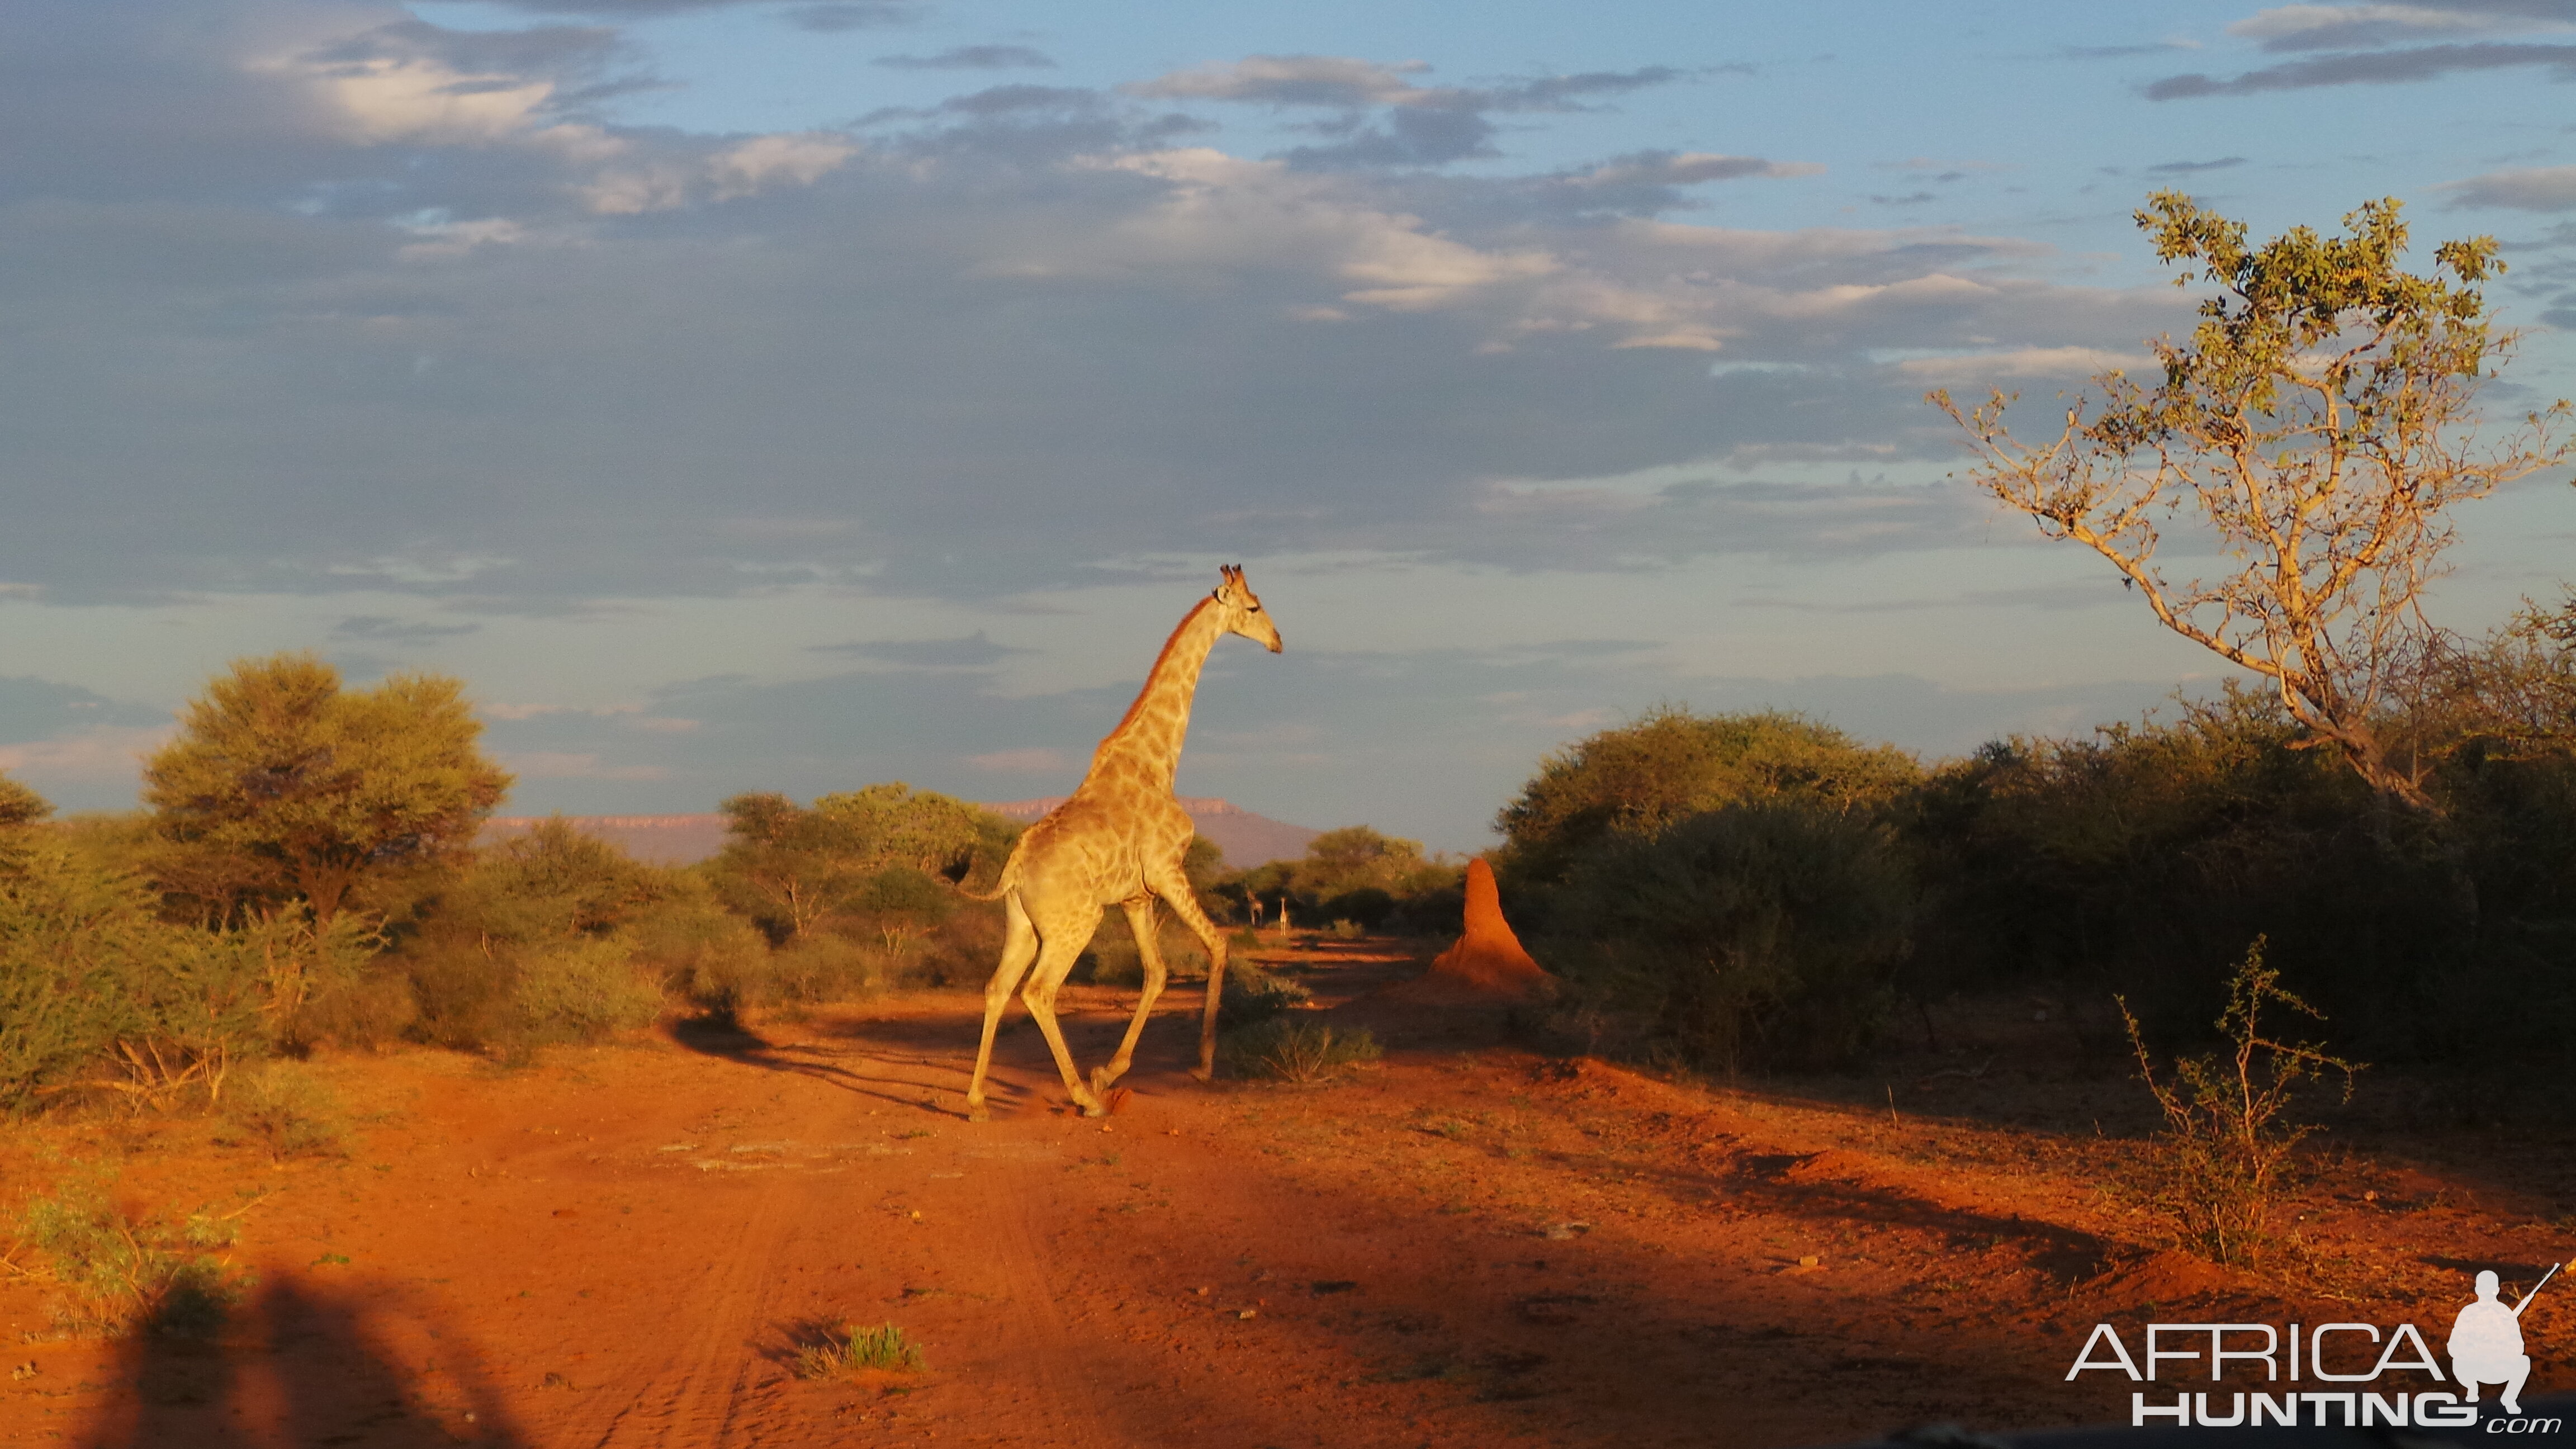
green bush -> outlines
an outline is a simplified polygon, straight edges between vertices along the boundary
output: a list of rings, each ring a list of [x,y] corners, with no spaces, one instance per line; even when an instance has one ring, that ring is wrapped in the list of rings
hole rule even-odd
[[[201,1218],[182,1226],[155,1219],[131,1220],[114,1205],[102,1179],[87,1176],[26,1204],[13,1234],[43,1257],[50,1277],[69,1292],[54,1311],[67,1329],[115,1337],[138,1332],[183,1337],[210,1337],[245,1291],[249,1281],[199,1249],[229,1240],[220,1224]]]
[[[1296,919],[1311,923],[1344,918],[1374,931],[1418,904],[1444,896],[1458,901],[1464,863],[1446,856],[1425,856],[1420,842],[1387,836],[1367,826],[1351,826],[1323,833],[1310,842],[1305,856],[1293,861],[1275,861],[1222,877],[1212,883],[1213,904],[1228,919],[1249,921],[1249,901],[1259,897],[1268,913],[1286,896]],[[1456,929],[1455,907],[1438,914],[1446,929]]]
[[[613,938],[555,943],[528,952],[520,957],[512,994],[522,1042],[587,1042],[650,1023],[662,1007],[661,993],[636,967],[628,943]]]
[[[789,943],[769,953],[766,1002],[806,1005],[863,999],[888,989],[899,979],[899,964],[884,949],[834,934],[816,934]]]
[[[1273,1016],[1227,1032],[1220,1040],[1220,1053],[1229,1071],[1238,1076],[1284,1081],[1292,1085],[1314,1085],[1333,1078],[1352,1066],[1378,1060],[1383,1051],[1366,1028],[1343,1030],[1308,1017]]]
[[[1220,997],[1220,1022],[1229,1030],[1251,1026],[1309,1005],[1312,995],[1304,986],[1263,972],[1249,962],[1231,964]]]
[[[1663,1042],[1697,1064],[1721,1070],[1848,1064],[1872,1044],[1893,1010],[1893,975],[1907,953],[1916,896],[1910,873],[1887,828],[1807,801],[1774,800],[1733,806],[1680,820],[1652,836],[1610,835],[1597,841],[1574,863],[1553,915],[1559,932],[1551,952],[1580,987],[1628,1001],[1649,1013]]]
[[[51,834],[0,831],[0,1110],[21,1110],[82,1080],[120,1089],[132,1100],[162,1107],[189,1091],[212,1093],[234,1060],[264,1053],[269,1037],[262,961],[239,938],[162,921],[152,889],[135,875],[102,865]]]
[[[1599,733],[1542,761],[1538,773],[1496,817],[1508,845],[1493,858],[1500,886],[1531,916],[1540,915],[1583,857],[1606,839],[1651,837],[1690,817],[1732,806],[1775,801],[1809,804],[1829,813],[1874,812],[1903,796],[1922,774],[1912,757],[1890,746],[1865,747],[1830,726],[1780,711],[1700,717],[1683,708],[1663,707],[1626,726]]]
[[[682,873],[645,866],[557,819],[481,853],[423,896],[392,960],[408,977],[419,1009],[414,1033],[436,1044],[519,1057],[541,1044],[590,1040],[649,1022],[661,1006],[660,981],[676,975],[719,974],[726,951],[746,952],[748,937],[723,921],[711,893]]]
[[[1927,904],[1913,981],[1923,995],[2047,979],[2099,1000],[2118,992],[2156,1034],[2203,1031],[2200,1003],[2222,989],[2222,967],[2252,937],[2267,936],[2271,960],[2356,1048],[2378,1060],[2576,1060],[2576,937],[2566,905],[2576,874],[2576,748],[2539,742],[2497,749],[2480,739],[2423,742],[2428,788],[2446,805],[2441,819],[2379,801],[2331,752],[2304,748],[2301,732],[2269,695],[2230,689],[2214,700],[2179,704],[2171,718],[2101,728],[2091,740],[2008,740],[1937,770],[1903,813],[1903,829],[1926,886]]]
[[[726,909],[712,885],[700,874],[671,872],[657,894],[618,923],[618,937],[629,944],[635,966],[660,980],[666,992],[704,1013],[724,1015],[768,1004],[793,991],[783,990],[768,941],[747,919]]]
[[[297,1156],[340,1156],[346,1130],[345,1115],[336,1095],[309,1067],[292,1061],[264,1063],[233,1075],[221,1102],[225,1119],[254,1139],[278,1162]]]
[[[1144,977],[1142,957],[1122,911],[1106,913],[1068,979],[1074,982],[1124,988],[1140,987]],[[1195,934],[1159,907],[1155,914],[1159,950],[1171,982],[1204,979],[1209,958]]]

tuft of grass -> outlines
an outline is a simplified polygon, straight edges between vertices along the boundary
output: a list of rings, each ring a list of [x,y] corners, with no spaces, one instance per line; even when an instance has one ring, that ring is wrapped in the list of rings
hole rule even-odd
[[[1339,940],[1353,940],[1359,938],[1364,932],[1364,928],[1358,922],[1347,919],[1334,919],[1330,925],[1330,934]]]
[[[266,1064],[252,1072],[236,1074],[236,1085],[226,1102],[224,1114],[233,1125],[259,1142],[276,1162],[299,1156],[343,1157],[344,1114],[335,1092],[312,1071],[299,1063],[283,1061]]]
[[[230,1242],[229,1220],[194,1215],[183,1225],[130,1218],[111,1201],[102,1180],[94,1177],[75,1181],[26,1205],[15,1226],[16,1237],[44,1257],[48,1277],[69,1291],[53,1312],[65,1331],[115,1337],[144,1333],[181,1337],[209,1337],[217,1330],[251,1283],[217,1258],[194,1249]]]
[[[855,1371],[920,1372],[925,1366],[920,1350],[897,1325],[888,1322],[871,1329],[845,1324],[821,1337],[820,1341],[799,1348],[792,1367],[798,1377],[811,1380],[828,1378]]]
[[[1221,1045],[1231,1070],[1245,1076],[1277,1080],[1300,1086],[1317,1085],[1358,1064],[1375,1061],[1382,1057],[1382,1049],[1368,1030],[1337,1031],[1325,1023],[1292,1017],[1270,1017],[1227,1034]]]

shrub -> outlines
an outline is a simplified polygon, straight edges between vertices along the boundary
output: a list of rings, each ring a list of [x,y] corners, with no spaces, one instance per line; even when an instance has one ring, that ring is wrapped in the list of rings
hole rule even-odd
[[[116,1336],[137,1332],[196,1338],[213,1334],[249,1283],[199,1248],[229,1240],[219,1224],[200,1218],[183,1227],[156,1220],[133,1220],[116,1208],[99,1178],[78,1179],[24,1207],[15,1235],[45,1257],[50,1277],[68,1290],[67,1300],[55,1306],[58,1319],[70,1330]]]
[[[763,934],[742,917],[726,910],[710,883],[695,873],[670,873],[654,898],[622,919],[618,936],[629,944],[633,965],[660,981],[666,991],[704,1012],[723,1015],[766,1004],[796,992],[782,983],[783,975]]]
[[[1346,924],[1356,927],[1345,936],[1360,934],[1360,930],[1374,930],[1382,926],[1395,911],[1397,900],[1390,892],[1374,887],[1365,887],[1329,898],[1323,905],[1324,914],[1333,920],[1336,935],[1346,935],[1340,928]]]
[[[1123,913],[1113,912],[1105,916],[1068,979],[1078,982],[1115,987],[1141,986],[1144,974],[1141,955]],[[1204,978],[1209,957],[1194,933],[1159,907],[1155,913],[1158,948],[1172,982]]]
[[[1267,974],[1247,962],[1230,966],[1220,998],[1220,1020],[1230,1030],[1254,1025],[1308,1005],[1312,994],[1302,985]]]
[[[522,1042],[590,1041],[651,1022],[661,1009],[661,993],[634,968],[629,947],[621,941],[610,939],[554,944],[529,953],[520,959],[512,995]]]
[[[883,950],[835,934],[816,934],[788,943],[769,955],[769,1000],[813,1004],[860,999],[889,988],[900,974],[896,959]]]
[[[2283,1120],[2298,1085],[2325,1072],[2341,1073],[2348,1102],[2357,1065],[2326,1054],[2318,1044],[2282,1042],[2262,1035],[2259,1016],[2269,1003],[2321,1019],[2318,1012],[2278,985],[2278,972],[2264,963],[2262,939],[2257,938],[2230,978],[2228,1003],[2215,1025],[2231,1049],[2227,1054],[2177,1058],[2171,1082],[2159,1080],[2138,1023],[2122,1003],[2123,1018],[2142,1079],[2163,1112],[2168,1127],[2159,1140],[2160,1180],[2151,1190],[2152,1199],[2173,1217],[2181,1245],[2221,1263],[2250,1263],[2271,1244],[2269,1221],[2282,1178],[2297,1146],[2315,1128]]]
[[[59,839],[13,831],[0,841],[0,1110],[18,1110],[81,1082],[120,1091],[136,1104],[166,1107],[188,1092],[216,1093],[232,1061],[264,1052],[269,1033],[260,963],[238,938],[165,922],[156,914],[157,898],[140,878],[87,857]]]
[[[1584,854],[1609,837],[1651,837],[1688,818],[1733,805],[1771,801],[1806,802],[1830,814],[1879,808],[1896,799],[1921,776],[1914,759],[1891,746],[1865,747],[1830,726],[1782,712],[1703,716],[1665,706],[1626,726],[1602,732],[1544,760],[1538,773],[1496,819],[1508,842],[1494,861],[1506,893],[1537,907],[1542,894],[1566,880]]]
[[[1383,1051],[1366,1028],[1343,1031],[1311,1018],[1274,1016],[1228,1032],[1219,1045],[1229,1069],[1241,1076],[1272,1079],[1302,1086],[1323,1082],[1358,1064],[1377,1061]]]
[[[296,1156],[339,1156],[345,1132],[343,1113],[335,1093],[309,1068],[294,1062],[271,1062],[237,1074],[222,1107],[227,1120],[256,1139],[278,1162]]]
[[[1650,837],[1608,835],[1584,853],[1559,897],[1557,958],[1581,987],[1631,1001],[1649,1012],[1664,1043],[1694,1064],[1721,1069],[1837,1065],[1869,1047],[1893,1008],[1893,974],[1907,951],[1915,888],[1886,828],[1806,802],[1771,801],[1735,806],[1683,820]]]
[[[393,959],[411,981],[420,1012],[415,1033],[441,1045],[520,1057],[539,1044],[589,1040],[649,1022],[662,1004],[659,982],[678,978],[699,989],[760,959],[753,932],[724,916],[711,890],[688,874],[641,865],[616,848],[554,820],[485,852],[424,895]]]

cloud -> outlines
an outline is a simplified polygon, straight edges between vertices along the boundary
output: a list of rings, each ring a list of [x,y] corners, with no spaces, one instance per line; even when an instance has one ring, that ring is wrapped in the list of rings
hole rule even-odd
[[[768,0],[491,0],[502,8],[537,14],[591,16],[610,20],[633,21],[762,3]],[[909,23],[927,11],[924,5],[887,0],[832,0],[793,8],[787,14],[800,25],[811,12],[826,12],[827,18],[823,23],[804,26],[813,29],[846,29],[864,26]]]
[[[1430,66],[1420,61],[1385,63],[1345,57],[1253,55],[1237,62],[1210,63],[1121,87],[1126,93],[1149,98],[1218,100],[1288,106],[1355,108],[1421,103],[1439,94],[1416,86],[1408,77],[1429,72]]]
[[[987,44],[952,48],[934,56],[922,57],[899,55],[881,57],[870,63],[881,67],[916,70],[961,70],[1027,68],[1054,68],[1057,63],[1043,53],[1025,46]]]
[[[503,751],[498,753],[499,762],[514,775],[524,780],[578,780],[655,781],[668,778],[668,768],[654,765],[616,765],[605,763],[599,752],[539,751]]]
[[[606,67],[625,52],[614,28],[554,26],[503,32],[454,32],[414,19],[383,25],[336,42],[256,62],[260,69],[301,77],[339,113],[347,133],[363,143],[414,142],[479,145],[534,141],[579,150],[614,146],[593,127],[558,122],[570,81],[590,81],[578,93],[586,96],[653,83],[636,77],[605,81]]]
[[[474,633],[483,629],[481,624],[440,625],[402,621],[386,616],[351,616],[340,621],[331,631],[334,637],[399,644],[417,644]]]
[[[1587,167],[1533,177],[1518,183],[1508,199],[1513,206],[1534,205],[1570,214],[1656,215],[1693,204],[1683,188],[1715,182],[1754,178],[1790,178],[1822,174],[1827,168],[1815,163],[1777,161],[1751,156],[1655,150],[1627,153]]]
[[[856,30],[904,26],[917,22],[927,13],[928,6],[892,0],[827,0],[827,2],[795,6],[784,12],[784,17],[797,28],[817,33],[841,33]]]
[[[2558,211],[2576,209],[2576,165],[2508,170],[2490,173],[2443,185],[2440,189],[2452,192],[2455,205],[2465,207],[2501,207],[2533,211]]]
[[[1015,773],[1071,775],[1080,768],[1071,758],[1055,748],[1038,747],[996,751],[963,757],[966,763],[980,770]]]
[[[100,782],[119,783],[139,778],[141,761],[170,738],[175,728],[167,724],[157,727],[100,725],[57,737],[25,743],[0,745],[0,770],[23,776],[42,791],[54,780],[81,785]]]
[[[2515,33],[2576,28],[2576,16],[2554,0],[2493,0],[2487,3],[2439,3],[2427,4],[2289,5],[2268,9],[2227,26],[2227,34],[2260,41],[2268,51],[2349,50],[2384,46],[2433,35]]]
[[[809,651],[854,656],[916,668],[985,669],[1013,655],[1025,654],[1031,651],[993,643],[984,631],[960,638],[894,641],[872,641],[807,646]]]
[[[2111,371],[2154,366],[2156,360],[2150,353],[2081,347],[2056,347],[1912,358],[1897,362],[1897,370],[1906,377],[1936,384],[2019,378],[2088,377]]]
[[[104,727],[163,728],[169,724],[168,710],[111,698],[84,688],[35,676],[0,676],[0,741],[30,742],[84,735]]]
[[[2187,174],[2232,168],[2246,163],[2246,158],[2241,156],[2230,156],[2208,161],[2182,161],[2163,163],[2149,166],[2143,169],[2149,174],[2158,175]]]
[[[2455,72],[2546,66],[2560,82],[2576,77],[2576,46],[2525,44],[2473,44],[2428,46],[2403,50],[2338,54],[2271,67],[2220,81],[2199,73],[2168,77],[2149,84],[2143,92],[2151,100],[2229,96],[2352,84],[2384,84],[2426,81]]]
[[[1119,87],[1124,93],[1142,98],[1217,101],[1340,112],[1308,127],[1333,139],[1331,145],[1294,147],[1286,156],[1295,165],[1318,168],[1437,166],[1460,160],[1498,155],[1490,114],[1585,110],[1587,102],[1684,79],[1688,73],[1666,66],[1503,80],[1483,87],[1418,86],[1412,78],[1430,70],[1419,60],[1391,63],[1322,55],[1253,55],[1237,61],[1210,63]]]
[[[719,201],[752,194],[778,184],[810,185],[857,154],[860,148],[846,137],[830,133],[812,132],[800,134],[775,134],[759,136],[716,157],[708,165],[715,182],[711,198]]]
[[[2167,53],[2178,50],[2189,51],[2201,48],[2197,42],[2177,39],[2142,44],[2060,47],[2057,54],[2070,59],[2116,59]]]
[[[1387,549],[1512,568],[1535,567],[1561,540],[1581,568],[1649,569],[1717,551],[1896,545],[1906,534],[1739,493],[1509,500],[1494,478],[1590,479],[1714,458],[1809,459],[1865,441],[1896,449],[1877,465],[1937,472],[1952,448],[1886,357],[2125,347],[2188,314],[2172,288],[2089,286],[2045,245],[1939,227],[1748,228],[1662,219],[1703,189],[1809,173],[1801,161],[1698,151],[1635,151],[1524,175],[1318,169],[1160,140],[1171,100],[1072,87],[984,88],[869,129],[716,136],[561,120],[552,97],[621,60],[590,38],[469,52],[447,36],[298,11],[297,27],[172,56],[186,71],[42,92],[59,145],[0,154],[17,193],[0,234],[0,307],[20,345],[0,351],[18,507],[0,541],[0,574],[68,607],[173,594],[367,594],[319,620],[576,621],[675,597],[752,598],[805,588],[990,601],[1087,579],[1101,559]],[[480,120],[421,111],[397,144],[353,120],[329,71],[387,60],[510,103]],[[1382,97],[1356,124],[1430,110],[1425,72],[1363,63],[1217,79],[1243,89],[1313,83],[1327,99]],[[1572,106],[1669,79],[1654,69],[1477,84],[1490,106]],[[1815,474],[1768,464],[1706,481],[1790,485]],[[0,88],[0,120],[34,102]],[[74,7],[94,27],[117,8]]]

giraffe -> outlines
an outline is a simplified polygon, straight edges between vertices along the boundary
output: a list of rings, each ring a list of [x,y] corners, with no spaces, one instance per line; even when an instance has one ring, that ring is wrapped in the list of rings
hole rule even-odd
[[[1045,1037],[1071,1097],[1086,1116],[1106,1116],[1109,1087],[1127,1070],[1145,1022],[1167,979],[1154,918],[1157,899],[1197,935],[1209,954],[1197,1078],[1213,1076],[1216,1026],[1227,957],[1226,942],[1199,906],[1182,866],[1193,832],[1191,819],[1172,794],[1194,692],[1206,657],[1222,634],[1240,634],[1277,654],[1281,638],[1238,566],[1224,567],[1219,588],[1192,608],[1169,637],[1131,709],[1096,749],[1089,770],[1071,797],[1020,835],[992,896],[1006,901],[1007,933],[999,964],[987,987],[980,1045],[966,1100],[969,1120],[988,1121],[984,1090],[998,1024],[1016,987]],[[1116,1055],[1082,1082],[1052,1010],[1058,990],[1110,904],[1120,905],[1136,941],[1145,977],[1140,1001]]]

